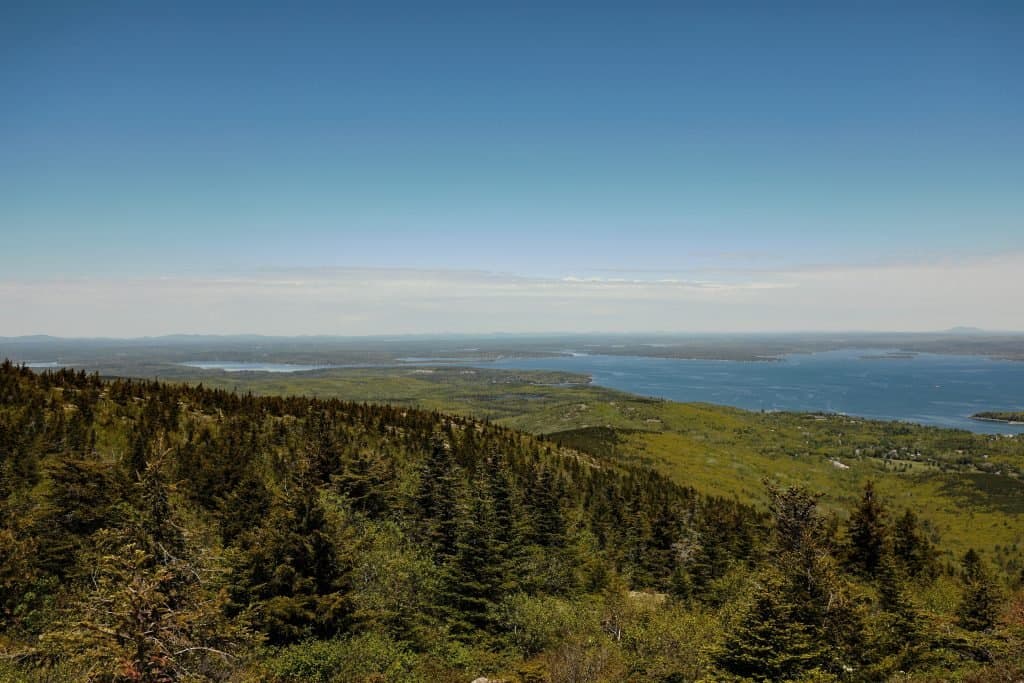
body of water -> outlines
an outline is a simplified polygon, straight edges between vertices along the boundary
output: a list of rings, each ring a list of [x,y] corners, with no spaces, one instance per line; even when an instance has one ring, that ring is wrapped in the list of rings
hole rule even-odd
[[[856,349],[808,354],[793,354],[771,362],[688,360],[626,356],[576,355],[559,357],[504,359],[480,366],[508,369],[564,371],[591,375],[594,384],[636,394],[685,402],[708,402],[758,411],[827,411],[884,420],[896,420],[989,433],[1024,434],[1024,426],[972,420],[970,415],[984,410],[1018,410],[1024,408],[1024,362],[1005,361],[976,356],[917,354]]]
[[[326,365],[313,365],[286,363],[247,362],[226,361],[190,361],[179,364],[206,370],[222,370],[226,372],[257,372],[288,373],[303,372],[326,369],[340,366]]]

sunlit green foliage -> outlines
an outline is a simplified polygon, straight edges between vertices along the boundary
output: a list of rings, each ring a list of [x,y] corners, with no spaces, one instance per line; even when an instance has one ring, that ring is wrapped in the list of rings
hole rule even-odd
[[[749,677],[756,680],[882,680],[901,672],[1013,670],[1023,630],[1003,606],[1014,576],[978,553],[964,558],[962,571],[943,565],[926,517],[907,511],[896,517],[884,492],[867,489],[849,521],[834,516],[825,499],[787,481],[763,488],[770,514],[735,499],[700,494],[606,445],[545,440],[475,419],[400,407],[294,397],[258,397],[199,387],[99,378],[69,371],[38,375],[4,363],[0,378],[0,681],[468,681],[482,675],[513,681],[622,681],[660,683]],[[1009,566],[1014,550],[997,555]]]

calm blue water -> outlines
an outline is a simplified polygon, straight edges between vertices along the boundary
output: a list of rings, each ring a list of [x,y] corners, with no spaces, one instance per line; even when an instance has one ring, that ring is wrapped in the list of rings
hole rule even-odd
[[[595,384],[632,393],[686,402],[705,402],[728,405],[751,410],[826,411],[887,420],[897,420],[990,433],[1024,433],[1024,426],[976,421],[968,416],[983,410],[1024,410],[1024,362],[1003,361],[974,356],[920,354],[907,358],[884,358],[884,351],[855,349],[820,353],[790,355],[777,362],[747,362],[668,359],[621,356],[580,355],[550,358],[515,358],[486,363],[485,367],[568,371],[591,375]]]

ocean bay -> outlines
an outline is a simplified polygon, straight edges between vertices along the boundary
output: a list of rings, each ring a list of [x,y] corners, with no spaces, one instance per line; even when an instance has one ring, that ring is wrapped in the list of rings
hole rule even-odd
[[[757,411],[831,412],[882,420],[897,420],[984,433],[1024,434],[1024,426],[971,419],[973,414],[987,410],[1020,409],[1024,404],[1024,363],[972,355],[910,354],[874,349],[847,349],[817,353],[785,355],[774,361],[725,361],[579,354],[542,358],[510,358],[487,363],[486,367],[525,370],[556,370],[590,375],[596,385],[645,396],[684,402],[707,402]]]

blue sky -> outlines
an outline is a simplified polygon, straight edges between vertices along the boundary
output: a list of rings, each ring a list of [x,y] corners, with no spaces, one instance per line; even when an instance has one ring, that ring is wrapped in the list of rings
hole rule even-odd
[[[751,284],[807,269],[976,264],[1021,249],[1024,221],[1024,7],[1020,2],[834,3],[396,3],[136,3],[38,2],[3,3],[0,12],[0,176],[0,278],[19,285],[68,279],[198,278],[323,268],[470,270],[536,278],[671,279]]]

